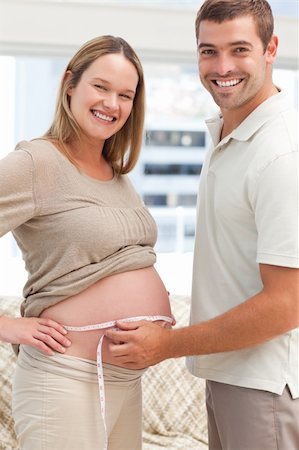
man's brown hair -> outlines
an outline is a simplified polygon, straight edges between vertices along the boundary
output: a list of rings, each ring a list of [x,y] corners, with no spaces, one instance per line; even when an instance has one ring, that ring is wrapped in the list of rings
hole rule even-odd
[[[196,39],[198,43],[198,37],[200,22],[204,20],[215,21],[213,22],[221,23],[225,21],[234,19],[241,16],[252,16],[256,25],[257,32],[263,44],[264,51],[265,52],[273,34],[274,24],[273,16],[271,8],[269,4],[266,0],[205,0],[197,14],[195,25]]]

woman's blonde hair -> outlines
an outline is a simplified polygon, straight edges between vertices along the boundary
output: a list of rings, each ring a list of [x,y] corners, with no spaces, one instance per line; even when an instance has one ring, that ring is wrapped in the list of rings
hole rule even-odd
[[[105,35],[93,39],[84,44],[77,52],[70,61],[64,73],[58,94],[55,113],[53,122],[49,129],[42,138],[57,142],[61,151],[75,164],[67,145],[75,137],[80,139],[80,129],[70,109],[70,97],[68,94],[70,87],[76,87],[85,71],[98,58],[107,54],[121,53],[133,64],[137,71],[139,78],[134,99],[131,113],[124,126],[115,134],[105,141],[103,149],[103,154],[105,158],[112,166],[118,175],[130,172],[135,165],[138,159],[142,143],[145,108],[145,91],[143,70],[140,60],[130,45],[123,38]],[[65,76],[71,72],[71,77]]]

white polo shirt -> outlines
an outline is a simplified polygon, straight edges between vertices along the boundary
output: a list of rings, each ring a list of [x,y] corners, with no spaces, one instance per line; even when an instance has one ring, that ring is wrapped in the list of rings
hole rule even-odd
[[[299,267],[298,254],[298,171],[297,114],[287,101],[284,94],[280,92],[259,105],[232,133],[219,142],[223,119],[219,117],[206,121],[213,141],[213,147],[207,155],[199,185],[197,228],[194,253],[191,324],[211,319],[240,304],[262,290],[262,283],[259,271],[259,263],[295,268]],[[294,398],[299,396],[298,366],[299,330],[296,329],[253,348],[210,355],[187,357],[187,367],[194,376],[234,385],[265,390],[280,394],[287,383]]]

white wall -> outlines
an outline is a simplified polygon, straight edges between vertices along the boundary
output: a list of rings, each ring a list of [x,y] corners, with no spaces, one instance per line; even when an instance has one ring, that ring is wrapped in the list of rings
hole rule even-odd
[[[120,6],[104,1],[79,3],[70,1],[65,2],[49,0],[0,0],[0,54],[19,54],[24,53],[41,54],[70,55],[82,44],[89,39],[98,35],[113,34],[125,38],[139,53],[144,58],[157,60],[195,61],[195,36],[194,29],[195,11],[189,10],[164,9],[144,6]],[[298,66],[298,20],[294,18],[278,18],[276,22],[275,32],[280,36],[280,46],[276,67],[294,68]]]

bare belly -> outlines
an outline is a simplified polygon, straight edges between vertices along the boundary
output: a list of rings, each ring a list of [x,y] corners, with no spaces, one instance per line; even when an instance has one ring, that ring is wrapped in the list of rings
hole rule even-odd
[[[149,267],[107,277],[97,282],[85,290],[43,311],[41,317],[50,318],[63,325],[76,326],[81,326],[138,316],[153,315],[171,316],[169,297],[165,287],[154,267]],[[65,350],[65,354],[95,360],[97,346],[100,338],[104,333],[103,329],[91,331],[77,332],[69,331],[67,337],[73,344]],[[103,343],[103,361],[108,363],[117,364],[109,353],[106,337]]]

